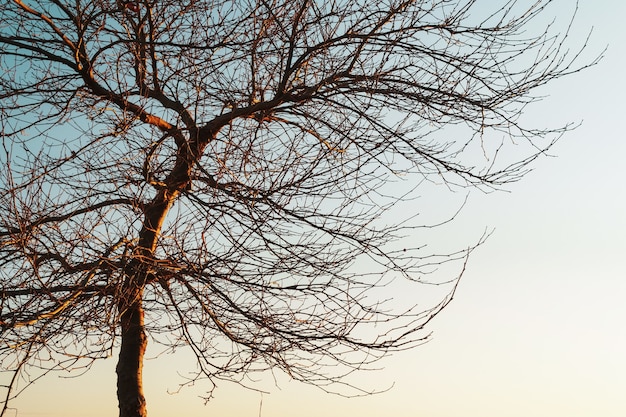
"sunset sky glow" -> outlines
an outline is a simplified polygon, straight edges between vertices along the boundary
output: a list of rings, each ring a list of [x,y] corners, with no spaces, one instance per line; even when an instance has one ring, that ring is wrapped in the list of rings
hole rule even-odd
[[[298,383],[279,373],[255,375],[258,388],[270,391],[264,394],[229,383],[220,384],[207,406],[199,397],[204,391],[200,385],[175,393],[179,380],[176,356],[160,355],[149,347],[144,376],[150,417],[183,416],[290,417],[384,417],[622,417],[626,415],[626,247],[626,137],[623,123],[626,116],[626,24],[626,2],[615,0],[581,0],[571,39],[575,48],[593,28],[586,58],[591,59],[609,45],[604,59],[591,69],[553,82],[539,92],[547,97],[529,108],[524,117],[531,126],[544,127],[582,121],[581,126],[563,137],[548,156],[535,162],[533,171],[521,181],[493,193],[472,192],[458,220],[437,232],[436,241],[470,245],[486,230],[495,230],[485,244],[473,253],[453,302],[428,326],[433,338],[421,347],[396,354],[379,362],[379,370],[355,374],[353,381],[388,392],[357,398],[344,398]],[[19,417],[101,417],[118,415],[115,391],[115,357],[94,365],[89,373],[72,379],[56,374],[38,381],[13,403]],[[455,207],[440,207],[441,202],[426,195],[407,204],[407,210],[436,209],[454,213]],[[547,12],[556,15],[567,0],[561,0]],[[572,14],[573,6],[563,7],[563,16]],[[460,194],[451,200],[458,204],[466,197]]]

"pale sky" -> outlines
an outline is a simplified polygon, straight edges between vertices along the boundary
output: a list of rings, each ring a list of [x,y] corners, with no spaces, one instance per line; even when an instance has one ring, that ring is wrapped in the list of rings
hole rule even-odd
[[[623,74],[626,63],[626,2],[619,0],[582,0],[574,35],[581,36],[593,26],[591,52],[610,46],[603,61],[595,67],[552,84],[542,92],[551,95],[528,112],[534,126],[554,126],[569,121],[584,121],[581,127],[565,136],[551,152],[557,157],[540,159],[526,179],[507,188],[511,193],[472,194],[467,206],[453,226],[442,231],[438,239],[470,244],[487,226],[496,230],[487,242],[472,256],[453,303],[429,325],[434,337],[424,346],[389,358],[380,363],[381,370],[357,375],[360,382],[382,388],[395,384],[388,392],[368,397],[348,399],[330,395],[278,375],[278,389],[271,375],[257,376],[271,393],[262,395],[234,385],[221,384],[207,407],[197,396],[203,392],[202,387],[188,389],[177,395],[166,394],[177,387],[177,356],[147,361],[144,367],[149,416],[158,417],[172,416],[301,417],[387,416],[402,417],[622,417],[626,415],[626,188],[626,136],[623,125],[626,114],[626,85]],[[73,379],[48,378],[38,382],[12,405],[19,409],[18,416],[73,417],[117,416],[114,369],[116,358],[97,364],[89,374]],[[410,204],[439,204],[424,198]]]

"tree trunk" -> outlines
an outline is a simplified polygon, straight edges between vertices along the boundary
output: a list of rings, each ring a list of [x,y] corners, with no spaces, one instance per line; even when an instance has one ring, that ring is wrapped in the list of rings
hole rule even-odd
[[[143,394],[142,377],[143,360],[147,344],[147,338],[144,327],[143,290],[150,279],[148,272],[140,266],[144,260],[151,259],[154,252],[163,222],[170,208],[182,189],[186,188],[190,181],[189,173],[191,164],[186,153],[184,157],[178,157],[176,166],[165,181],[173,186],[161,189],[150,204],[146,207],[144,213],[145,217],[142,229],[139,234],[139,241],[136,250],[137,258],[129,266],[126,281],[122,287],[122,298],[118,300],[118,307],[120,314],[121,338],[121,345],[116,373],[118,377],[117,382],[117,391],[119,410],[119,417],[147,417],[147,411],[145,398]]]
[[[142,291],[140,290],[132,297],[134,301],[121,312],[120,320],[121,324],[121,346],[118,363],[116,368],[117,378],[117,392],[120,417],[147,417],[147,412],[145,398],[143,394],[142,375],[143,359],[147,344],[147,339],[144,329],[144,313],[142,305]]]

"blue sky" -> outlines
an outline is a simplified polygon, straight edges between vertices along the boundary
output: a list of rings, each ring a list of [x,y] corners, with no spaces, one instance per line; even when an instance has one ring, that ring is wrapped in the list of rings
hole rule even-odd
[[[626,116],[626,85],[622,71],[626,66],[625,28],[626,3],[615,0],[582,1],[573,34],[578,37],[594,27],[590,50],[597,52],[610,45],[603,61],[595,67],[549,85],[542,93],[550,95],[526,114],[535,127],[582,120],[582,126],[565,136],[553,149],[554,158],[540,159],[526,179],[507,188],[508,192],[471,195],[467,206],[453,226],[444,230],[438,239],[470,242],[489,226],[496,231],[473,256],[453,302],[429,327],[434,333],[432,341],[414,350],[394,355],[380,363],[382,370],[358,375],[360,380],[383,388],[394,384],[389,392],[363,398],[345,399],[299,384],[277,374],[279,389],[269,374],[261,382],[272,394],[262,394],[226,384],[219,386],[214,398],[206,407],[197,396],[203,389],[190,388],[175,396],[165,393],[176,388],[176,358],[150,359],[145,364],[146,393],[150,417],[163,417],[175,414],[193,416],[216,415],[282,417],[344,416],[501,417],[621,417],[626,415],[626,328],[623,323],[626,318],[626,182],[626,144],[623,121]],[[116,416],[114,358],[96,365],[90,373],[79,378],[57,380],[55,376],[39,382],[12,405],[19,409],[19,416]]]

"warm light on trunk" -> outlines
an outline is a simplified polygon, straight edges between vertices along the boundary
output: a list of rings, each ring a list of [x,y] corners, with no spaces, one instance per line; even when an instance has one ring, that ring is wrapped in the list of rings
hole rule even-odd
[[[117,393],[120,413],[119,417],[147,417],[146,402],[143,394],[142,375],[143,358],[147,345],[147,338],[144,331],[144,314],[141,302],[141,290],[133,303],[121,313],[121,346],[118,364],[116,368],[117,376]]]

